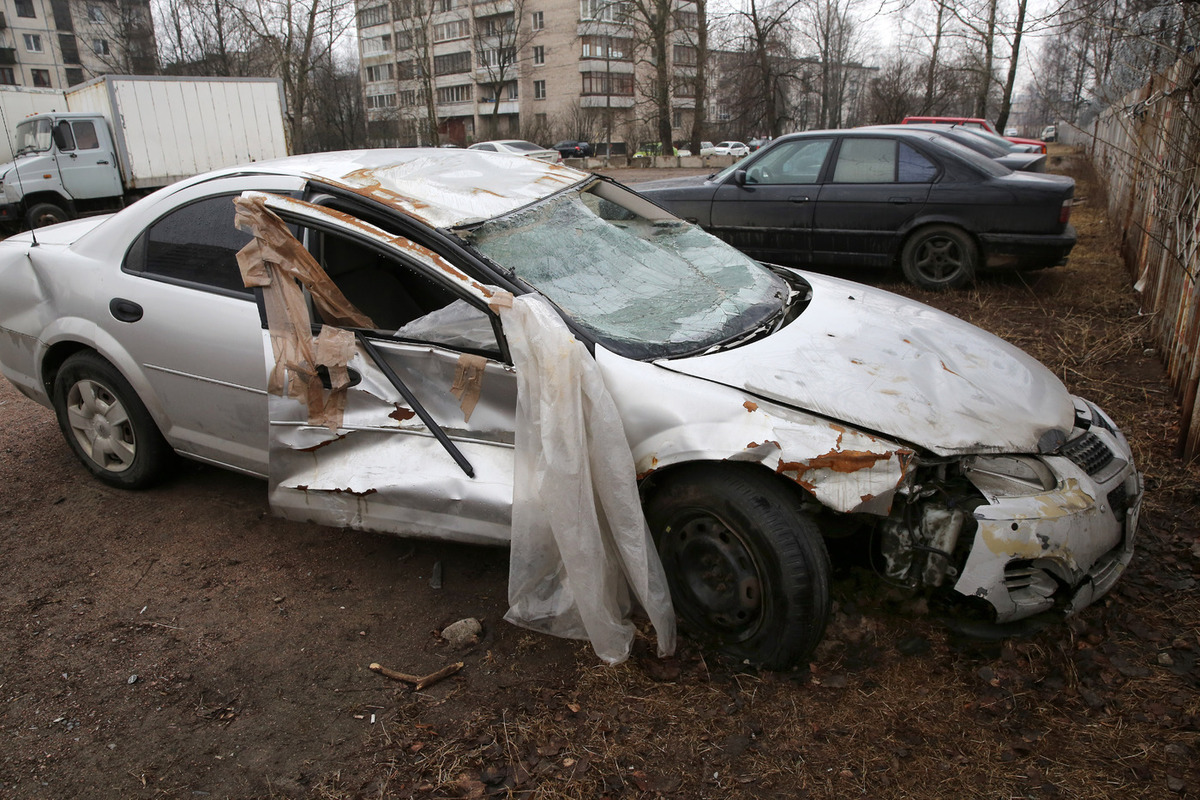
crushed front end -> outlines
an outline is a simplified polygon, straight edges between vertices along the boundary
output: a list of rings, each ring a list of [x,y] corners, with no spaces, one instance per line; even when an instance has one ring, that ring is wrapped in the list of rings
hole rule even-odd
[[[1127,441],[1109,417],[1091,403],[1075,397],[1075,426],[1067,438],[1041,454],[989,454],[925,459],[897,495],[891,514],[878,527],[884,577],[915,588],[952,586],[959,594],[985,601],[995,623],[1011,622],[1054,610],[1069,616],[1108,592],[1131,559],[1144,488]]]

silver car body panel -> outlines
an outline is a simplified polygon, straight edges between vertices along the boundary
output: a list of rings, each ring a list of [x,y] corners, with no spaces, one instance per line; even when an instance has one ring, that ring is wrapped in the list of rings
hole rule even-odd
[[[910,442],[941,455],[984,452],[1036,452],[1048,431],[1059,431],[1063,440],[1074,424],[1071,396],[1053,374],[1037,361],[1001,339],[946,313],[887,292],[827,276],[804,274],[813,291],[812,301],[798,319],[773,335],[734,349],[700,357],[660,362],[668,369],[740,387],[751,393]]]

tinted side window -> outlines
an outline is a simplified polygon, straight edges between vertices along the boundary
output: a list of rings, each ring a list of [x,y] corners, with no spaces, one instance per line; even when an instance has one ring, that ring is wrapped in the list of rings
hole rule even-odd
[[[747,182],[770,185],[793,184],[811,184],[817,181],[827,153],[832,143],[832,138],[791,142],[778,145],[759,159],[747,170]]]
[[[902,183],[929,183],[936,177],[937,167],[930,160],[907,144],[901,142],[899,149],[898,180]]]
[[[887,139],[844,139],[838,155],[833,180],[838,183],[888,183],[896,181],[896,141]]]
[[[191,283],[252,297],[254,292],[244,286],[236,260],[236,253],[252,239],[251,235],[235,228],[233,199],[237,194],[230,194],[205,199],[180,208],[160,219],[149,227],[127,257],[126,268],[152,276]]]
[[[80,150],[86,150],[99,148],[99,144],[94,122],[89,120],[85,120],[72,123],[76,144]]]

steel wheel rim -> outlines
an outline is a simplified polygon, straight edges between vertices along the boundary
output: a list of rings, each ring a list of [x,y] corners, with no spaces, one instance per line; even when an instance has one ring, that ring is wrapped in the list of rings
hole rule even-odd
[[[739,534],[718,518],[709,514],[697,514],[669,527],[664,536],[664,559],[676,588],[678,610],[690,622],[713,634],[736,641],[749,640],[760,630],[765,615],[764,582],[751,550]]]
[[[83,379],[72,385],[66,397],[67,420],[74,439],[84,454],[97,466],[111,472],[120,472],[132,466],[136,453],[136,440],[132,423],[124,406],[106,386],[93,380]]]
[[[959,243],[950,237],[936,236],[922,242],[918,247],[914,264],[920,274],[933,281],[942,282],[954,277],[965,265],[965,255]]]

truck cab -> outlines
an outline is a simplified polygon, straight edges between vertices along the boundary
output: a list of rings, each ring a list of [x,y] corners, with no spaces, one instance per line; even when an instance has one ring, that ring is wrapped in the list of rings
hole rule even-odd
[[[3,201],[0,205],[0,222],[24,223],[31,227],[39,227],[73,218],[89,212],[109,210],[121,207],[123,188],[114,142],[105,116],[91,113],[47,113],[29,116],[17,125],[14,137],[14,161],[0,167],[0,188],[3,192]]]

